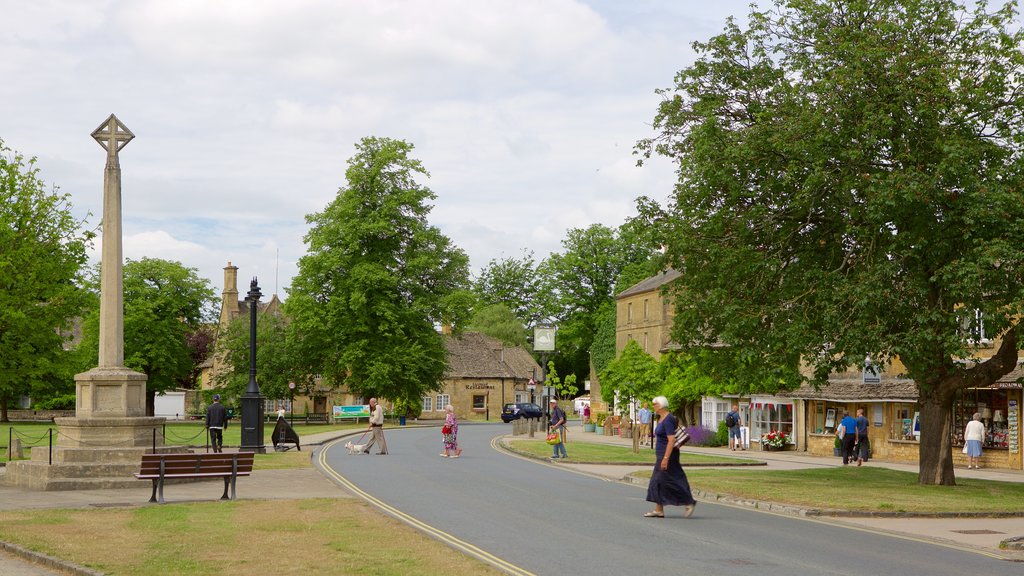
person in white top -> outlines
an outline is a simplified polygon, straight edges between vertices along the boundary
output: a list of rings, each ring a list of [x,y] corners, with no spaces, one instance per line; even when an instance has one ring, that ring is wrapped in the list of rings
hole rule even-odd
[[[980,469],[980,458],[982,454],[982,445],[985,435],[985,429],[984,425],[981,421],[980,413],[974,413],[973,418],[966,426],[964,431],[965,447],[965,452],[969,460],[969,464],[968,469]]]

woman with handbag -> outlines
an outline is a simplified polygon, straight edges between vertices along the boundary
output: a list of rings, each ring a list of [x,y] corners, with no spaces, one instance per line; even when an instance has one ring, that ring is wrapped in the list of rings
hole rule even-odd
[[[652,405],[658,417],[658,423],[655,429],[656,447],[656,460],[653,473],[650,480],[646,500],[655,504],[654,510],[645,513],[643,517],[656,518],[664,518],[664,505],[684,506],[683,516],[687,518],[692,515],[696,502],[692,495],[691,489],[680,462],[680,455],[674,439],[678,424],[677,418],[669,412],[667,399],[663,396],[653,398]]]
[[[446,415],[444,424],[441,431],[442,431],[444,446],[444,452],[439,455],[442,457],[458,458],[462,451],[457,442],[458,424],[457,419],[454,413],[453,405],[449,404],[445,406]]]
[[[553,447],[553,451],[552,460],[560,458],[565,459],[567,455],[565,444],[565,432],[566,416],[564,411],[558,406],[556,398],[552,397],[549,401],[550,409],[551,407],[549,426],[549,442]],[[557,435],[552,438],[552,434]]]

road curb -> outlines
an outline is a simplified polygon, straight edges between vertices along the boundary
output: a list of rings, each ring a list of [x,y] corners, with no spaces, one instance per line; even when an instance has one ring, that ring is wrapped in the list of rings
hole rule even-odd
[[[6,552],[35,564],[69,573],[78,576],[106,576],[103,572],[96,571],[53,556],[30,550],[21,546],[3,541],[0,541],[0,548]]]

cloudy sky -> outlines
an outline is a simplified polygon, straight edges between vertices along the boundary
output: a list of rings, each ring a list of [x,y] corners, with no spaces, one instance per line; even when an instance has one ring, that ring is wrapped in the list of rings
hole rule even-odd
[[[304,250],[305,215],[322,210],[344,184],[344,171],[357,141],[366,135],[408,140],[431,176],[424,183],[438,196],[429,220],[469,254],[474,274],[492,259],[534,253],[538,261],[560,248],[566,229],[600,223],[616,227],[633,213],[633,199],[643,194],[664,200],[673,185],[672,165],[662,160],[637,169],[631,148],[638,139],[652,135],[650,127],[659,99],[653,91],[671,85],[673,74],[694,60],[690,43],[719,33],[731,14],[743,23],[751,0],[425,0],[421,1],[287,0],[3,1],[0,45],[0,137],[8,147],[38,161],[43,180],[72,195],[75,211],[97,225],[101,214],[104,151],[89,135],[113,112],[137,137],[121,151],[125,257],[164,257],[195,268],[220,291],[225,263],[237,265],[243,292],[250,276],[258,276],[264,292],[285,295]]]

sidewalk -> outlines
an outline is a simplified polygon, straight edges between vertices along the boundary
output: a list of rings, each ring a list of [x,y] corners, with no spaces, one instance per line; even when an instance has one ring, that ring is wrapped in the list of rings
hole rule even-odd
[[[958,517],[955,513],[933,517],[908,516],[888,517],[829,517],[829,521],[877,532],[885,532],[911,538],[933,541],[973,550],[980,550],[1009,559],[1024,561],[1024,516],[1008,518],[980,518]],[[786,470],[811,468],[842,467],[841,458],[815,456],[802,452],[789,451],[731,450],[727,447],[686,447],[682,451],[752,459],[765,462],[765,466],[751,466],[745,470]],[[650,470],[651,466],[560,464],[558,466],[570,467],[584,473],[621,480],[636,471]],[[956,468],[956,477],[1009,482],[1024,482],[1024,471],[984,469],[972,470]],[[581,426],[570,424],[568,442],[594,442],[632,447],[632,439],[583,432]],[[866,466],[881,467],[914,473],[918,472],[918,465],[871,460]],[[786,513],[806,515],[806,511],[785,506]],[[747,506],[746,502],[730,502],[719,499],[719,503]],[[1009,540],[1005,549],[1000,548],[1001,544]]]

